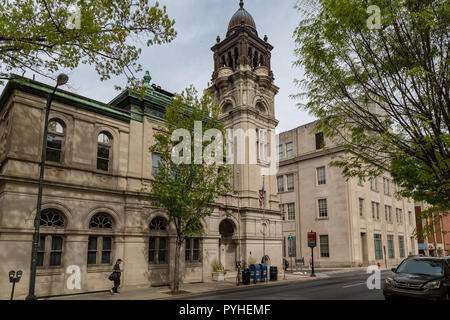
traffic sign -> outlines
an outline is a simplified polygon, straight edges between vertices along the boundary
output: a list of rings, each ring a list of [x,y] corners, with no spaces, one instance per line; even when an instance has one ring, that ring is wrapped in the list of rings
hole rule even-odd
[[[308,247],[314,248],[315,246],[316,248],[316,232],[308,232],[307,236],[308,238]]]

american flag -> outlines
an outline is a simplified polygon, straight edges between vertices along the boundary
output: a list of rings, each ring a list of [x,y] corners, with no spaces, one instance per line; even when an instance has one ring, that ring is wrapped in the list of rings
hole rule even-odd
[[[261,211],[263,207],[264,197],[264,184],[261,190],[259,190],[259,201],[260,209]]]

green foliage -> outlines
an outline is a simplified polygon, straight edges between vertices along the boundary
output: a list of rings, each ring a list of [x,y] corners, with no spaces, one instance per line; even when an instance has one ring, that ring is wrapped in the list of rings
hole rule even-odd
[[[137,62],[143,50],[132,43],[144,38],[146,46],[171,42],[177,34],[173,28],[175,21],[169,19],[164,5],[161,9],[157,1],[152,7],[147,0],[43,0],[39,1],[29,0],[2,0],[0,6],[0,80],[12,78],[12,72],[23,72],[30,71],[51,78],[62,68],[75,69],[80,63],[94,65],[101,80],[109,79],[113,75],[125,74],[128,80],[129,87],[136,89],[144,84],[138,81],[134,75],[143,69]],[[80,14],[76,15],[75,4],[78,8]],[[78,24],[77,16],[81,17]]]
[[[176,263],[175,273],[177,273],[177,266],[181,245],[186,237],[197,235],[203,232],[201,221],[204,217],[210,216],[214,209],[214,203],[217,198],[231,191],[229,182],[230,178],[230,166],[217,163],[195,163],[194,136],[195,121],[202,122],[202,136],[207,130],[216,129],[224,135],[224,128],[222,123],[218,121],[219,109],[208,92],[199,98],[196,90],[192,86],[179,95],[174,96],[170,107],[166,108],[167,121],[165,127],[156,132],[154,136],[155,142],[149,151],[158,154],[162,157],[153,180],[148,187],[148,192],[153,205],[163,208],[176,229],[177,242]],[[191,133],[191,150],[190,163],[182,163],[176,164],[172,159],[172,151],[179,141],[171,141],[172,133],[178,129],[185,129]],[[211,142],[203,141],[203,149]],[[178,291],[178,283],[174,283],[174,290]],[[175,276],[175,282],[179,277]]]
[[[218,260],[216,257],[211,263],[212,268],[214,272],[221,272],[226,273],[226,272],[223,266]]]
[[[304,80],[295,81],[303,91],[293,97],[305,99],[306,103],[298,105],[318,118],[317,131],[323,131],[325,136],[332,140],[334,145],[341,147],[344,152],[334,157],[333,165],[341,167],[346,177],[374,177],[389,171],[400,188],[401,195],[430,203],[440,210],[450,207],[450,149],[449,66],[448,35],[450,16],[448,0],[308,0],[306,6],[304,1],[298,1],[297,8],[301,15],[301,21],[294,33],[297,60],[293,66],[304,67]],[[369,29],[367,22],[373,13],[368,13],[367,8],[373,4],[380,8],[381,29]]]

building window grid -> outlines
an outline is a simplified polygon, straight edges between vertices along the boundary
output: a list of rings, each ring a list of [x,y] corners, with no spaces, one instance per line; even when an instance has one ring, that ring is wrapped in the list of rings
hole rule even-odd
[[[380,221],[379,208],[379,203],[375,202],[372,201],[372,217],[373,219],[378,221],[379,219]]]
[[[288,220],[295,220],[295,204],[293,203],[289,203],[288,206]]]
[[[293,144],[294,143],[290,142],[286,144],[286,158],[290,158],[293,157]]]
[[[280,204],[279,206],[281,215],[283,222],[285,219],[285,212],[284,208],[285,208],[284,204]]]
[[[284,189],[284,176],[278,176],[277,179],[277,184],[278,192],[282,192],[286,191]]]
[[[399,250],[400,258],[404,258],[405,256],[405,251],[404,240],[404,236],[398,236],[399,246]]]
[[[318,185],[322,185],[326,184],[326,171],[325,167],[320,167],[316,169],[317,175],[317,183]]]
[[[359,199],[359,211],[360,217],[364,217],[364,199],[360,198]]]
[[[294,189],[294,174],[289,174],[286,176],[287,186],[287,191],[293,191]]]
[[[109,171],[110,169],[111,146],[111,139],[108,134],[107,134],[103,132],[98,135],[97,144],[97,169],[100,170],[105,171]]]
[[[374,234],[374,240],[375,258],[377,260],[381,260],[383,259],[382,244],[381,234]]]
[[[201,240],[200,238],[187,238],[185,241],[185,261],[192,263],[199,262],[201,261],[200,256],[200,252],[201,252],[200,248]]]
[[[396,214],[397,222],[398,224],[402,224],[403,223],[402,210],[403,209],[396,208]]]
[[[385,205],[385,218],[386,222],[391,223],[392,223],[392,207],[388,205]]]
[[[370,181],[370,188],[372,191],[376,191],[377,193],[378,189],[377,182],[377,178],[371,178]]]
[[[321,235],[319,236],[320,244],[320,256],[323,257],[327,258],[330,256],[329,249],[329,242],[328,235]]]
[[[327,199],[319,199],[318,202],[319,213],[319,217],[322,218],[328,217],[327,206]]]
[[[282,144],[280,145],[278,145],[278,158],[279,160],[283,160],[284,158],[284,149]]]
[[[395,258],[394,245],[394,236],[392,235],[387,235],[388,253],[388,255],[389,259],[393,259]]]
[[[62,161],[62,152],[64,141],[64,128],[60,121],[56,120],[51,120],[48,124],[47,142],[46,151],[46,161],[49,161],[59,163]]]
[[[59,235],[41,234],[39,243],[38,252],[37,263],[37,267],[44,267],[42,268],[51,267],[58,267],[62,265],[63,245],[63,237]]]
[[[389,196],[391,195],[390,188],[390,180],[387,178],[383,178],[383,184],[384,194]]]

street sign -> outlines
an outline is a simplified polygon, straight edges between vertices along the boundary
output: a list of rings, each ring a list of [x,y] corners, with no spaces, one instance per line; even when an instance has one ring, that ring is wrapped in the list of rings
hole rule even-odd
[[[308,232],[307,236],[308,240],[308,247],[314,248],[315,246],[316,248],[316,232]]]

